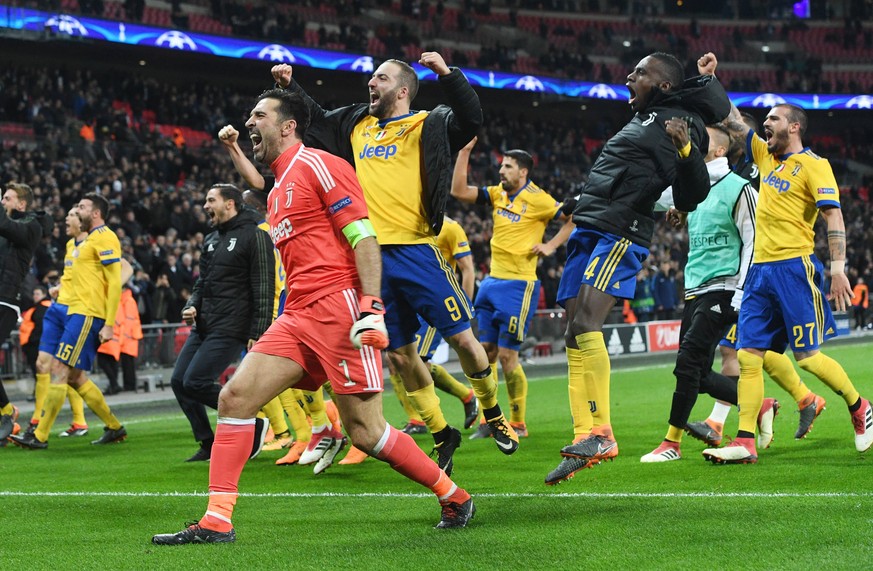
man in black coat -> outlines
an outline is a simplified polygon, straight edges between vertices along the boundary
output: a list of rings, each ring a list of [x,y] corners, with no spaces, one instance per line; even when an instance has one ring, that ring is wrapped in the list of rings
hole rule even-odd
[[[569,317],[566,335],[571,410],[574,421],[574,442],[561,450],[562,461],[546,478],[546,484],[556,484],[571,477],[578,471],[617,456],[618,448],[610,423],[610,360],[601,329],[617,299],[633,299],[637,274],[648,255],[654,228],[653,205],[667,187],[672,185],[675,208],[688,213],[707,197],[710,186],[703,152],[709,148],[705,126],[723,120],[730,111],[730,100],[714,76],[704,74],[685,80],[682,64],[672,55],[656,52],[642,59],[627,77],[629,102],[635,114],[631,121],[607,142],[593,166],[572,215],[577,226],[568,243],[568,257],[558,293],[558,302],[565,306]]]
[[[209,459],[214,436],[206,411],[206,406],[216,409],[221,388],[217,381],[222,372],[259,338],[272,321],[275,292],[275,262],[272,244],[267,234],[258,227],[259,215],[253,210],[244,206],[241,192],[234,185],[218,184],[208,191],[204,208],[216,230],[204,238],[200,263],[201,273],[194,286],[192,294],[181,313],[182,319],[193,328],[179,355],[171,379],[173,391],[192,428],[195,439],[200,442],[200,449],[187,461],[204,461]],[[262,443],[266,425],[261,420],[256,434]]]
[[[7,184],[2,196],[3,207],[0,211],[0,343],[5,343],[20,317],[21,285],[29,270],[34,253],[43,236],[50,234],[53,225],[51,219],[43,212],[32,212],[34,197],[32,189],[28,185],[11,182]],[[0,442],[4,441],[12,433],[18,411],[10,402],[0,381]]]

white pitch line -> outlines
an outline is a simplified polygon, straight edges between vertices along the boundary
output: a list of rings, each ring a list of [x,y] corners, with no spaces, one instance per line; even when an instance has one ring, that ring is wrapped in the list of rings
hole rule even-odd
[[[627,499],[668,498],[691,499],[728,499],[797,498],[801,499],[820,498],[873,498],[873,492],[747,492],[673,492],[655,493],[633,492],[582,492],[578,493],[490,493],[474,494],[474,498],[518,499],[522,498],[541,499],[549,498],[560,499],[574,498],[597,499]],[[0,497],[157,497],[204,498],[209,496],[205,492],[40,492],[0,491]],[[265,493],[239,493],[240,497],[260,498],[433,498],[433,494],[423,493],[350,493],[324,492],[318,493],[269,492]]]

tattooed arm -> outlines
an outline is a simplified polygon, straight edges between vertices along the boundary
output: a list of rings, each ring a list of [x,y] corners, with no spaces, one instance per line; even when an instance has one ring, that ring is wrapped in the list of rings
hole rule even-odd
[[[727,128],[733,138],[741,142],[745,146],[745,139],[750,129],[744,122],[741,114],[736,106],[731,101],[731,110],[729,115],[723,120],[722,125]],[[718,61],[714,53],[708,52],[698,59],[697,63],[699,75],[711,75],[715,76]]]
[[[830,258],[831,284],[829,296],[834,302],[837,310],[842,311],[851,305],[852,293],[845,266],[846,258],[846,235],[844,222],[841,208],[831,207],[819,210],[826,223]]]

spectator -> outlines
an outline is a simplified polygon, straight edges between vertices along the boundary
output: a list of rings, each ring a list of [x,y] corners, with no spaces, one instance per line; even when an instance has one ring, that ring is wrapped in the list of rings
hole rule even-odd
[[[660,272],[657,272],[652,280],[652,294],[654,301],[656,319],[663,320],[671,320],[675,318],[675,310],[678,304],[678,293],[674,272],[669,261],[663,261],[660,268]]]

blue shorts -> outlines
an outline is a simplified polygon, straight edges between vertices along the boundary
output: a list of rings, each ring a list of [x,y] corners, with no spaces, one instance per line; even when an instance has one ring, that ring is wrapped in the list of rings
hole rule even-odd
[[[437,330],[429,325],[419,316],[420,327],[415,336],[415,341],[417,345],[418,352],[423,361],[427,362],[432,358],[443,338]]]
[[[525,337],[535,312],[535,306],[539,298],[540,281],[510,280],[487,277],[481,284],[475,300],[475,305],[479,331],[479,340],[484,343],[495,343],[500,347],[517,351]]]
[[[100,331],[104,325],[105,321],[99,318],[77,314],[68,314],[62,336],[54,357],[70,366],[83,371],[90,371],[100,343],[98,337]]]
[[[719,342],[719,346],[721,346],[736,350],[737,348],[737,324],[734,322],[728,330],[723,339]]]
[[[578,296],[581,285],[585,284],[617,298],[633,300],[636,286],[636,276],[642,267],[642,262],[649,256],[649,250],[617,235],[585,227],[577,227],[571,235],[567,244],[567,259],[557,293],[557,302],[564,306],[567,299],[574,299]]]
[[[386,311],[385,320],[390,340],[388,350],[392,350],[415,342],[415,336],[419,328],[419,315],[429,324],[437,329],[443,337],[450,337],[470,328],[472,314],[469,300],[458,283],[454,272],[435,245],[428,244],[388,245],[382,247],[382,296]]]
[[[67,317],[68,307],[66,304],[53,303],[46,309],[43,322],[43,330],[40,338],[39,347],[39,351],[47,353],[53,356],[56,352],[61,341],[63,334]]]
[[[792,352],[805,352],[817,349],[823,342],[836,335],[836,324],[822,288],[823,278],[823,267],[815,256],[809,255],[782,261],[753,264],[747,276],[738,324],[739,335],[737,347],[782,352],[790,345]]]

